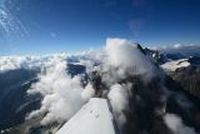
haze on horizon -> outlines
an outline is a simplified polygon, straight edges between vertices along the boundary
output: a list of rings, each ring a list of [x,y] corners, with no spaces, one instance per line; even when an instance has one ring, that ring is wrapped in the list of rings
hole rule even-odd
[[[200,33],[200,1],[196,0],[169,0],[167,1],[153,0],[84,0],[86,1],[79,0],[10,0],[0,0],[0,55],[29,54],[44,54],[60,52],[72,52],[94,48],[101,48],[105,43],[106,38],[111,37],[126,38],[135,42],[138,42],[145,46],[164,46],[178,44],[194,44],[199,45],[200,39],[199,37]]]

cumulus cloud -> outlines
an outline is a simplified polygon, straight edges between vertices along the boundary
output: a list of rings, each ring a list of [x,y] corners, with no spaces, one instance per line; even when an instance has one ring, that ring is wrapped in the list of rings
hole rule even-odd
[[[0,72],[3,72],[11,70],[19,69],[23,68],[25,69],[29,69],[40,68],[45,66],[49,64],[50,62],[51,64],[51,60],[53,57],[57,57],[65,59],[67,57],[63,55],[53,55],[51,56],[1,56],[0,59]]]
[[[81,83],[81,76],[76,76],[72,78],[71,76],[66,73],[67,65],[66,61],[58,58],[59,57],[55,57],[52,62],[48,67],[44,68],[42,73],[40,74],[39,78],[39,82],[36,83],[32,85],[32,87],[28,92],[29,94],[38,93],[43,94],[44,98],[41,103],[42,105],[40,109],[32,112],[32,114],[31,112],[27,118],[28,119],[35,117],[39,116],[37,115],[45,114],[45,117],[42,119],[41,124],[45,125],[49,123],[57,121],[58,122],[62,122],[68,120],[73,114],[79,110],[84,103],[91,97],[95,94],[94,93],[92,86],[89,84],[84,88]]]
[[[71,54],[65,53],[56,53],[58,54],[44,55],[31,55],[21,56],[17,55],[9,56],[0,56],[0,73],[12,70],[24,68],[22,69],[29,69],[42,68],[48,66],[52,63],[52,59],[54,59],[56,57],[60,59],[68,61],[68,60],[77,59],[77,57],[81,56],[83,56],[79,54],[79,55],[72,56]]]
[[[95,91],[92,85],[89,83],[82,92],[81,95],[84,100],[88,100],[92,97],[94,96],[95,92]]]
[[[22,68],[26,68],[32,66],[33,64],[31,63],[37,63],[33,61],[39,60],[35,57],[31,57],[21,56],[1,56],[0,59],[0,72],[4,72],[9,70],[13,70]]]
[[[174,134],[196,134],[195,130],[194,129],[189,127],[185,125],[180,117],[174,114],[167,114],[164,116],[164,120],[167,126],[171,129]]]
[[[146,80],[150,79],[154,74],[154,66],[148,57],[143,54],[137,47],[135,44],[125,39],[115,38],[108,38],[106,41],[106,48],[105,48],[107,56],[104,60],[104,63],[102,68],[101,68],[105,74],[104,76],[103,74],[103,81],[104,81],[109,84],[113,84],[119,80],[123,79],[131,75],[143,75]]]
[[[108,95],[108,98],[110,102],[113,109],[114,114],[116,119],[119,126],[122,126],[126,121],[127,120],[125,115],[126,114],[122,113],[128,109],[128,88],[127,90],[126,86],[123,86],[119,84],[116,84],[111,86],[110,91]]]
[[[108,54],[109,58],[109,63],[115,67],[123,67],[123,68],[134,72],[129,72],[132,73],[137,74],[141,73],[142,74],[148,72],[152,67],[152,65],[144,54],[138,49],[136,45],[132,43],[125,39],[121,39],[115,38],[114,39],[108,38],[106,42],[106,50]],[[136,69],[138,70],[133,70]]]

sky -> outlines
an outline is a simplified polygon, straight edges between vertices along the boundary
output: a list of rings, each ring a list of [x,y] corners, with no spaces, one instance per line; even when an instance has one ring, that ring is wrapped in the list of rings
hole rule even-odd
[[[125,38],[134,42],[138,42],[144,46],[160,46],[173,45],[178,43],[185,44],[193,44],[200,45],[200,0],[0,0],[0,55],[29,54],[44,54],[60,52],[73,52],[91,49],[101,48],[105,43],[106,38],[111,37]]]

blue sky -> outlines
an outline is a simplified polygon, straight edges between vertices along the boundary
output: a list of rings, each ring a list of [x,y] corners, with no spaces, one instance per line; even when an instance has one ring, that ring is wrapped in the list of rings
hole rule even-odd
[[[1,7],[0,22],[4,22],[5,18],[9,24],[2,26],[2,23],[0,23],[0,48],[0,55],[21,54],[37,54],[61,52],[71,52],[85,50],[92,48],[99,48],[103,46],[107,37],[115,37],[126,38],[142,44],[146,46],[151,46],[172,45],[177,43],[188,44],[200,44],[200,0],[0,0]],[[6,12],[7,16],[2,17],[2,11]],[[6,30],[6,28],[11,30]]]

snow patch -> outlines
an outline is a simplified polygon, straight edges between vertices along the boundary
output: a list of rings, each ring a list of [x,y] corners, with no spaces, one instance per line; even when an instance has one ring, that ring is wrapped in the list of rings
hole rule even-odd
[[[179,68],[186,67],[190,66],[190,62],[189,64],[188,59],[179,59],[181,60],[176,60],[167,62],[161,65],[162,68],[167,71],[172,71],[172,72]]]

